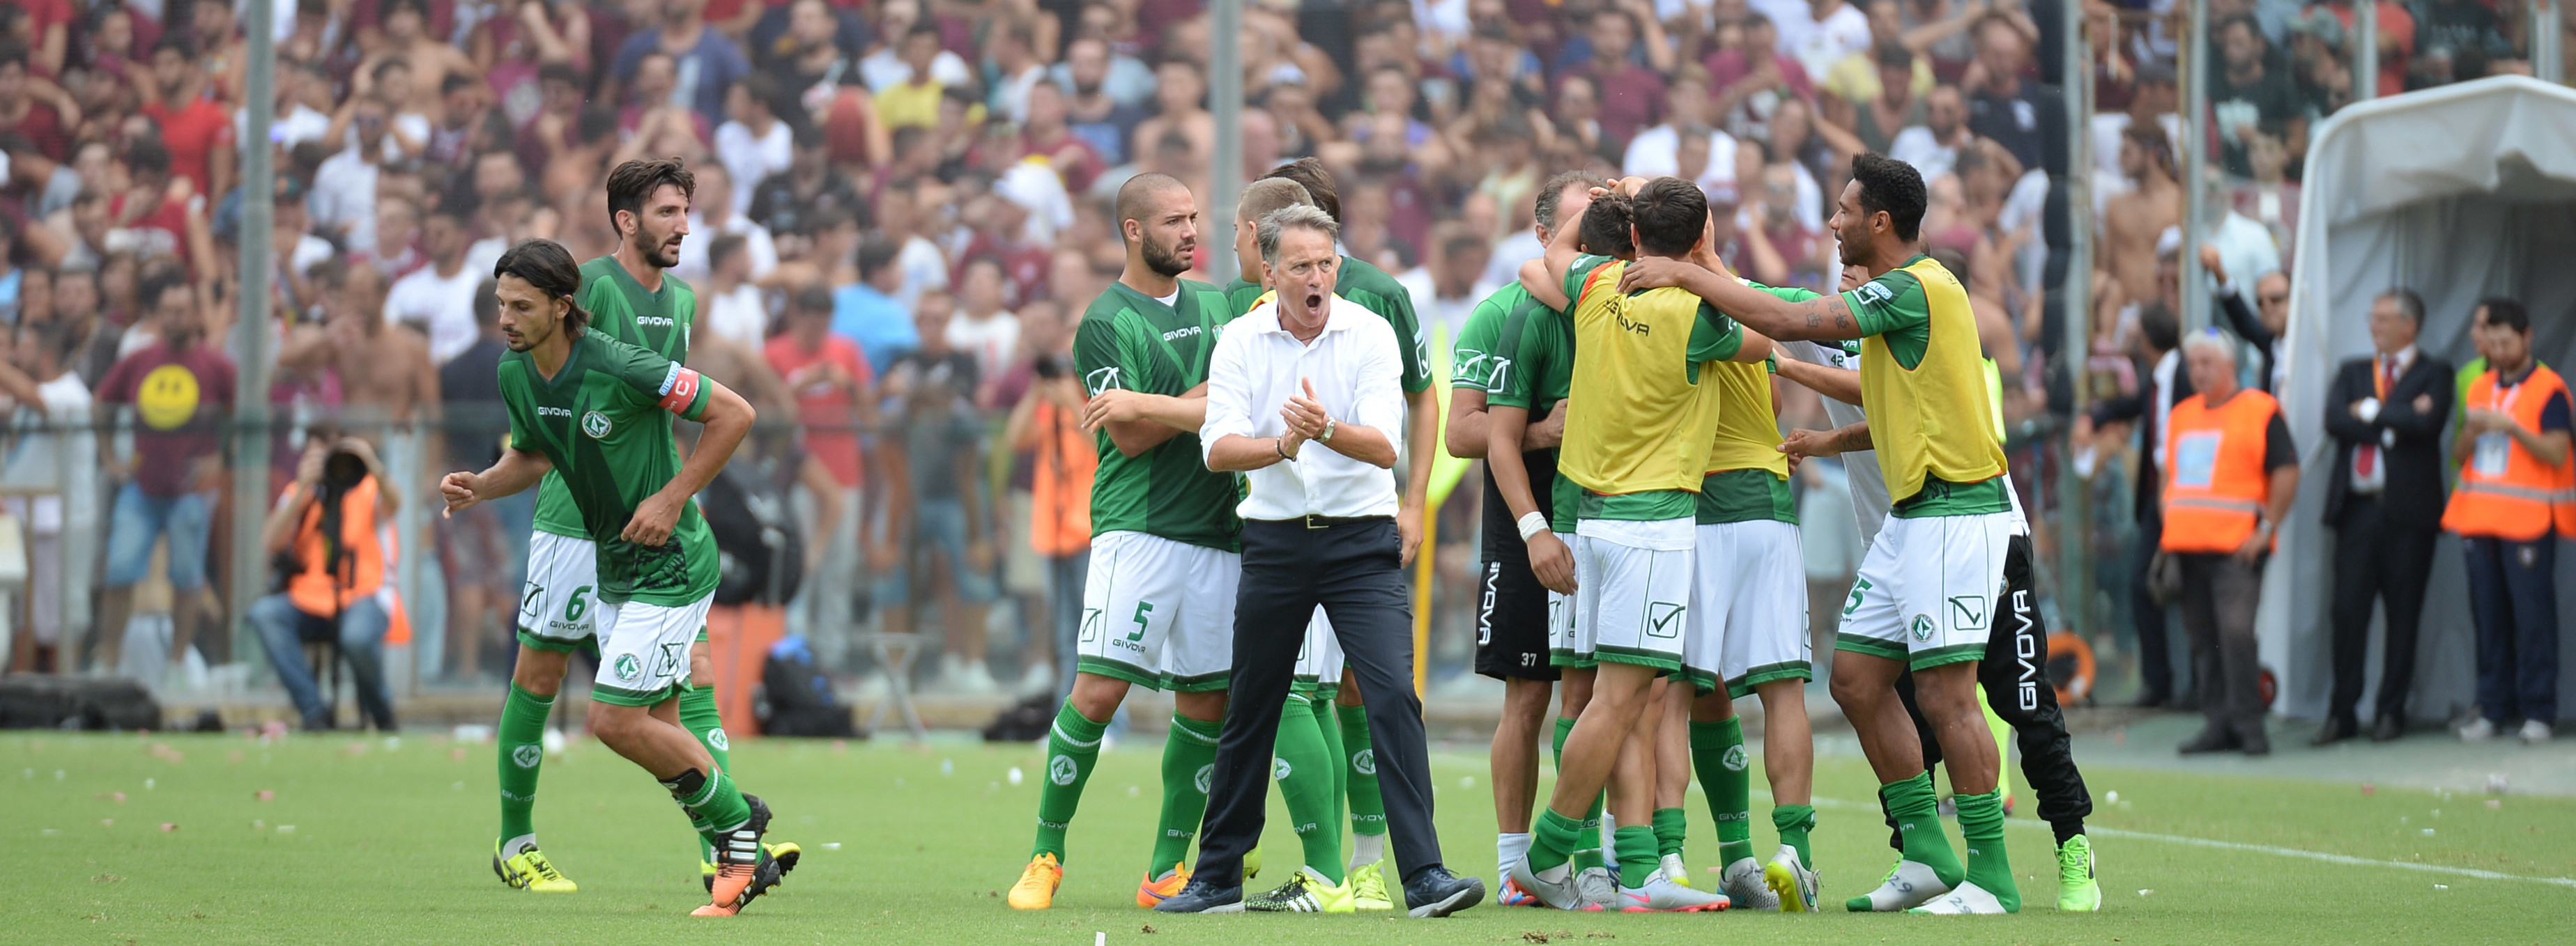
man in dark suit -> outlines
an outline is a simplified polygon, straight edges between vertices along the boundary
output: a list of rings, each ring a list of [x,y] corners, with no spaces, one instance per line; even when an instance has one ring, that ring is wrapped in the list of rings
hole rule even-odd
[[[2398,287],[2374,300],[2369,325],[2376,354],[2341,364],[2326,400],[2325,427],[2338,446],[2330,479],[2324,521],[2336,531],[2332,617],[2333,685],[2327,719],[2314,742],[2321,745],[2352,737],[2359,730],[2355,709],[2362,689],[2369,628],[2375,598],[2386,606],[2385,654],[2370,737],[2378,742],[2403,735],[2405,702],[2410,689],[2426,587],[2445,497],[2440,434],[2453,409],[2452,366],[2417,349],[2424,304],[2414,292]]]
[[[2176,695],[2165,608],[2151,595],[2151,563],[2160,545],[2162,529],[2159,499],[2162,480],[2160,457],[2166,417],[2173,404],[2196,393],[2178,351],[2178,323],[2172,310],[2163,301],[2150,301],[2138,314],[2140,357],[2147,366],[2134,395],[2095,402],[2089,416],[2094,425],[2133,420],[2138,425],[2141,447],[2134,487],[2135,542],[2131,572],[2131,610],[2141,659],[2140,707],[2159,708],[2172,706]]]

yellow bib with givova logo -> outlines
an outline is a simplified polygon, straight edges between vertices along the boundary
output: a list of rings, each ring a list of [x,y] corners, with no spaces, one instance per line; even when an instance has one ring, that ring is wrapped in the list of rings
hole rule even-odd
[[[1855,310],[1867,307],[1880,312],[1909,304],[1922,304],[1929,333],[1919,359],[1910,368],[1899,361],[1883,334],[1865,338],[1859,375],[1874,448],[1892,499],[1901,502],[1919,493],[1927,476],[1955,484],[1977,483],[2005,473],[2006,461],[1994,428],[1994,411],[1976,325],[1966,293],[1952,273],[1929,257],[1918,257],[1899,270],[1919,285],[1920,301],[1898,298],[1882,276],[1845,294]]]
[[[1691,336],[1703,302],[1685,290],[1665,287],[1630,296],[1617,291],[1624,263],[1608,260],[1585,276],[1573,310],[1576,344],[1565,438],[1560,451],[1559,472],[1595,494],[1618,495],[1660,490],[1698,491],[1704,477],[1720,390],[1703,382],[1702,365],[1691,361]]]

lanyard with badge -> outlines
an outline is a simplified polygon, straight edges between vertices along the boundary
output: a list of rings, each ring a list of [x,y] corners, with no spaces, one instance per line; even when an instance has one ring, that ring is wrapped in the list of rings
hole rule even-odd
[[[2489,431],[2479,435],[2475,441],[2472,464],[2476,472],[2482,477],[2502,477],[2508,469],[2511,434],[2504,431]],[[2489,405],[2492,410],[2509,418],[2525,384],[2503,385],[2499,377],[2499,383],[2495,385]]]

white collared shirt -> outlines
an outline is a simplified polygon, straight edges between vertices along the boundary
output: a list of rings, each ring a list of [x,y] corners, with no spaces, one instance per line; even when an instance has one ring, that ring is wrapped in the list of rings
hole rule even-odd
[[[1263,439],[1287,433],[1281,409],[1309,380],[1326,412],[1343,432],[1353,427],[1371,427],[1398,445],[1402,442],[1406,406],[1400,386],[1400,346],[1387,320],[1337,295],[1330,300],[1325,329],[1310,342],[1301,342],[1280,325],[1276,302],[1260,306],[1224,327],[1211,357],[1207,411],[1200,435],[1203,455],[1227,434]],[[1325,444],[1310,441],[1299,448],[1298,458],[1248,472],[1249,490],[1237,513],[1246,520],[1285,520],[1310,515],[1337,517],[1392,516],[1399,506],[1395,478],[1387,469],[1342,455]]]

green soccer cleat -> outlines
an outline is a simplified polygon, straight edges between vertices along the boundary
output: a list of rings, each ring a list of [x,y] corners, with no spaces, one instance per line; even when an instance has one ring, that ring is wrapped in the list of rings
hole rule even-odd
[[[1354,908],[1363,911],[1380,911],[1393,909],[1383,877],[1383,861],[1351,869],[1347,874],[1345,884],[1351,893]]]
[[[2102,895],[2095,874],[2095,858],[2086,836],[2078,833],[2058,848],[2059,886],[2058,909],[2062,912],[2095,912],[2101,907]]]
[[[558,872],[538,849],[531,845],[518,854],[507,858],[502,857],[497,841],[492,865],[497,875],[510,887],[541,893],[577,893],[578,886]]]

